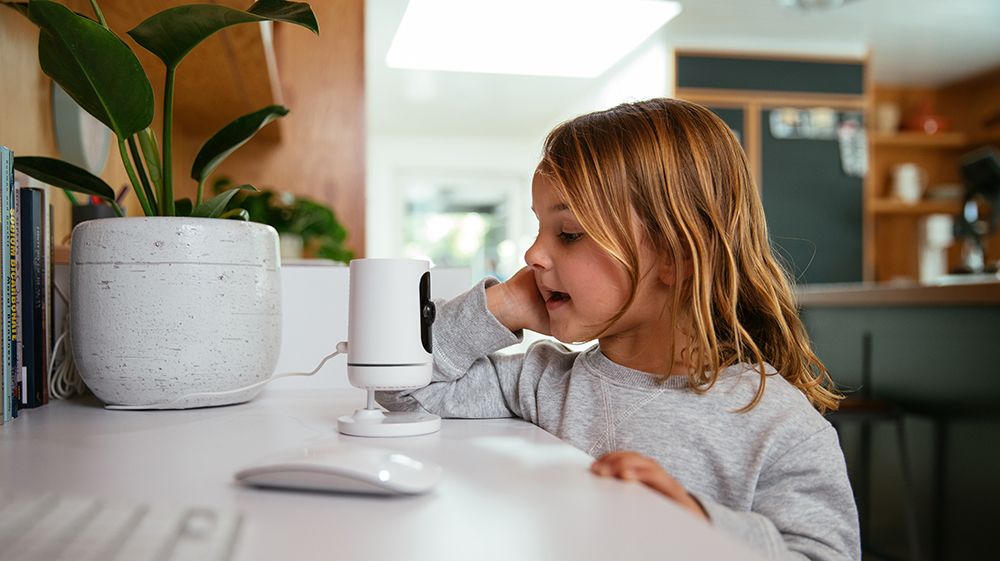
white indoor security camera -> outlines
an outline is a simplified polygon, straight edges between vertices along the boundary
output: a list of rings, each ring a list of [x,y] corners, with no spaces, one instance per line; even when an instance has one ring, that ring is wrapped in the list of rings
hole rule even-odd
[[[432,326],[436,313],[431,297],[429,264],[426,260],[404,259],[357,259],[350,262],[347,368],[350,384],[367,391],[367,407],[338,419],[338,430],[342,433],[355,436],[382,437],[412,436],[432,433],[440,430],[440,417],[422,412],[385,412],[374,403],[374,392],[402,390],[423,387],[430,383],[432,370]]]

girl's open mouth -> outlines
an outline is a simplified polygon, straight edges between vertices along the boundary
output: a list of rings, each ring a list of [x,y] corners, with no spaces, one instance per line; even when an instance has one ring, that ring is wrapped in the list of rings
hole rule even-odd
[[[546,302],[546,308],[549,310],[553,310],[559,307],[571,299],[568,294],[563,292],[553,291]]]

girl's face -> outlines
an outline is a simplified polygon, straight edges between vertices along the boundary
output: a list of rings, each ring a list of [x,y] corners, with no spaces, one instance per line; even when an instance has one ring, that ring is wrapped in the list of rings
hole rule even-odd
[[[645,245],[640,260],[640,279],[635,302],[625,314],[609,327],[607,323],[627,301],[629,293],[629,280],[626,270],[585,233],[579,222],[565,203],[550,177],[536,172],[532,187],[532,208],[539,221],[539,231],[535,241],[526,253],[525,260],[534,272],[536,282],[549,314],[551,335],[564,342],[591,341],[599,335],[601,339],[625,336],[631,331],[648,327],[650,322],[662,323],[663,314],[669,293],[668,288],[658,277],[656,264],[659,260],[653,251]]]

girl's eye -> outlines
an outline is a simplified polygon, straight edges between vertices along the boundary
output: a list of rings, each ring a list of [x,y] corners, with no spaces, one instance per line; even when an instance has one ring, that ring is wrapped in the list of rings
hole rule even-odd
[[[563,242],[570,243],[574,242],[583,237],[583,233],[560,232],[558,236]]]

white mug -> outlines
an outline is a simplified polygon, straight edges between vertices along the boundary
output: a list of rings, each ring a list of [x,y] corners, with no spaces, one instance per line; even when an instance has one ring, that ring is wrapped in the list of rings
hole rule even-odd
[[[876,109],[876,123],[879,132],[886,133],[894,133],[898,132],[901,114],[900,108],[899,104],[888,102],[879,103]]]
[[[906,163],[895,166],[893,173],[893,195],[904,202],[912,204],[918,202],[922,197],[927,180],[926,172],[914,163]]]

